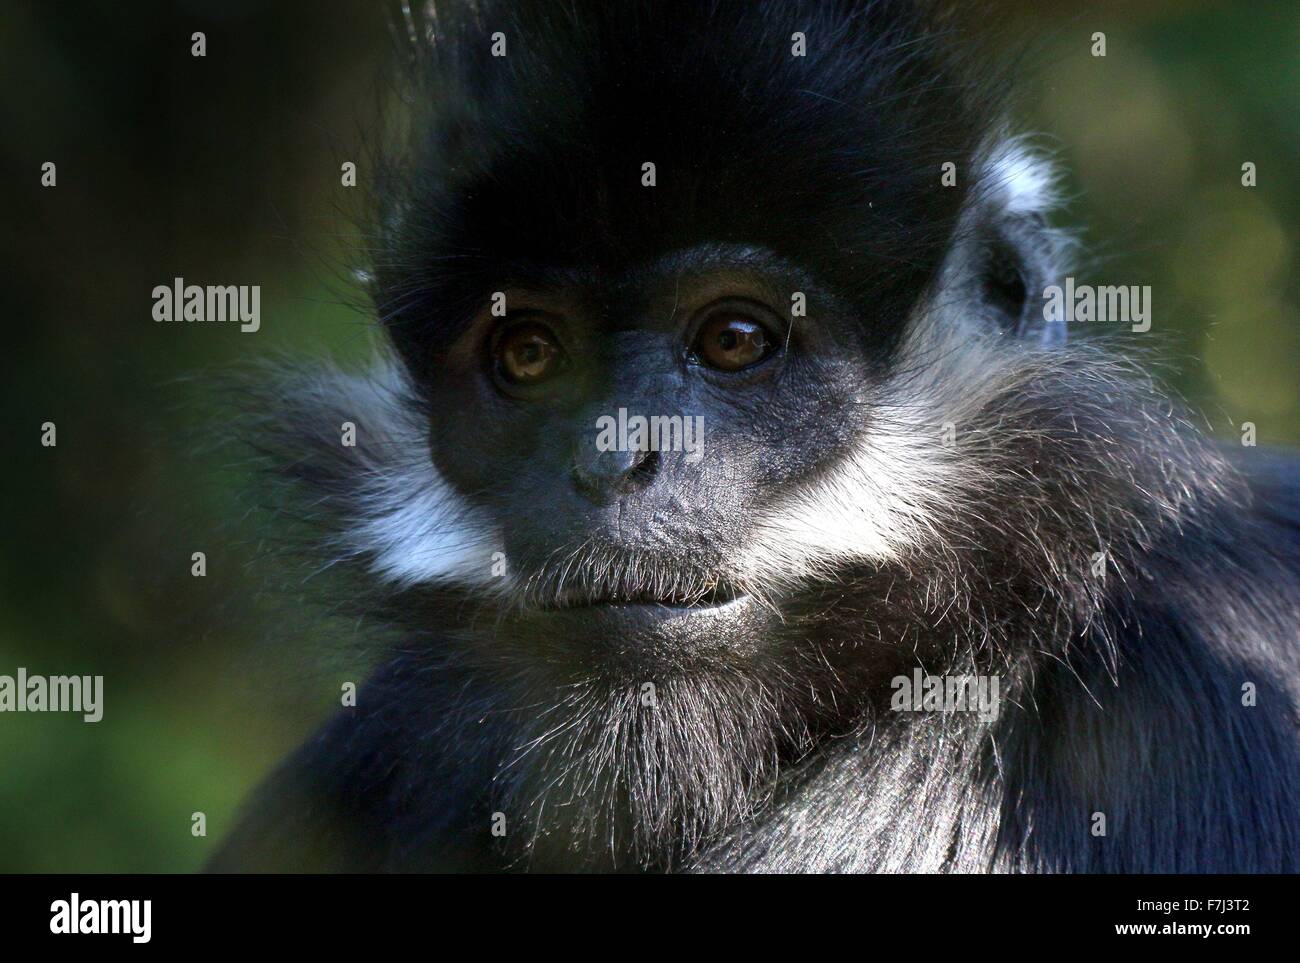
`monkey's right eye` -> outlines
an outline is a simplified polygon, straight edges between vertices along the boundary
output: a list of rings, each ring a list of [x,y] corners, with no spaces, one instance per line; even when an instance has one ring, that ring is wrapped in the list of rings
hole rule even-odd
[[[563,369],[565,360],[564,352],[553,332],[542,323],[529,321],[517,324],[506,329],[496,341],[494,353],[497,370],[503,379],[512,385],[529,386],[542,383],[552,378]]]
[[[732,372],[755,366],[769,356],[775,347],[765,327],[751,318],[735,313],[722,313],[708,320],[697,334],[690,353],[694,359],[718,370]]]

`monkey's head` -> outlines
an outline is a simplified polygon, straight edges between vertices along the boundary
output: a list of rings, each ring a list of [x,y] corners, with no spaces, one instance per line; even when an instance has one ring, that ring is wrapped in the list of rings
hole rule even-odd
[[[1032,323],[1031,292],[1042,290],[1053,244],[1041,221],[1048,179],[1032,156],[986,129],[977,92],[941,55],[931,26],[908,3],[668,3],[617,3],[570,13],[553,3],[493,4],[426,24],[434,40],[421,46],[418,100],[430,105],[385,173],[378,308],[416,391],[440,492],[438,511],[418,499],[419,481],[394,494],[407,532],[378,557],[378,566],[407,583],[465,580],[489,591],[500,608],[498,629],[525,647],[536,636],[558,643],[586,665],[685,666],[702,659],[769,658],[773,629],[801,617],[791,600],[840,568],[885,563],[919,542],[929,521],[926,502],[943,494],[944,412],[926,407],[948,335],[1041,342],[1046,332]]]
[[[879,695],[878,679],[913,665],[987,664],[1072,638],[1091,616],[1100,590],[1083,576],[1091,557],[1151,533],[1189,497],[1177,474],[1178,441],[1152,470],[1135,453],[1155,426],[1140,404],[1113,406],[1125,382],[1105,356],[1063,347],[1063,328],[1043,321],[1043,289],[1059,280],[1062,240],[1046,225],[1053,177],[1019,139],[1008,138],[991,91],[948,54],[943,30],[907,2],[699,0],[576,4],[513,0],[411,14],[410,124],[381,169],[373,278],[377,310],[396,357],[382,373],[309,385],[303,419],[317,424],[321,442],[291,470],[315,487],[314,510],[336,515],[332,546],[386,588],[386,606],[413,640],[424,630],[443,665],[507,687],[534,755],[568,768],[571,786],[609,785],[587,809],[639,798],[646,814],[634,832],[651,835],[676,821],[718,822],[779,754],[826,720]],[[339,450],[337,421],[357,424],[357,447]],[[559,693],[563,712],[521,718]],[[645,684],[657,686],[658,712],[640,712]]]

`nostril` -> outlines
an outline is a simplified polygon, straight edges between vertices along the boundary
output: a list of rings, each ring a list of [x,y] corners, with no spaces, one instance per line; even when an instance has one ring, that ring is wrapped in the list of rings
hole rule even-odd
[[[657,473],[660,462],[660,456],[658,450],[634,451],[635,460],[629,469],[625,471],[620,483],[620,492],[627,493],[646,487],[654,478]]]
[[[647,486],[658,472],[660,461],[659,452],[654,450],[599,451],[594,458],[577,460],[573,469],[573,478],[575,486],[584,497],[597,504],[603,504],[615,496],[629,494]]]

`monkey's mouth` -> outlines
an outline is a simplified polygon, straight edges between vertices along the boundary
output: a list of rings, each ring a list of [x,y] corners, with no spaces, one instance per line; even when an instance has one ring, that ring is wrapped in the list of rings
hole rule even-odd
[[[706,569],[657,560],[653,568],[647,564],[618,566],[621,556],[613,556],[613,566],[584,567],[576,576],[573,570],[542,574],[528,586],[520,616],[519,630],[541,632],[540,638],[575,648],[579,658],[609,659],[619,666],[654,666],[692,656],[706,657],[733,653],[744,628],[760,616],[760,608],[743,588]]]
[[[538,607],[545,611],[563,611],[588,608],[619,607],[656,607],[674,610],[703,612],[722,609],[740,601],[748,596],[733,585],[722,581],[711,585],[699,587],[645,587],[589,586],[563,589],[552,597],[539,601]]]

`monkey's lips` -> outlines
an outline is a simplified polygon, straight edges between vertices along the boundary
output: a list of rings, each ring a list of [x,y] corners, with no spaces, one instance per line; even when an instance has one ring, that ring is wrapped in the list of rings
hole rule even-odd
[[[589,564],[544,572],[528,583],[523,603],[508,614],[508,630],[516,640],[533,639],[535,649],[567,653],[585,667],[593,657],[607,665],[642,672],[668,665],[682,666],[687,658],[728,658],[757,637],[764,610],[742,587],[719,572],[676,559],[608,554]]]
[[[729,658],[757,637],[756,625],[763,620],[762,609],[749,594],[726,582],[689,583],[684,578],[681,584],[650,588],[604,584],[572,583],[515,611],[508,629],[516,640],[532,638],[540,645],[552,646],[554,652],[566,652],[584,668],[592,657],[631,673],[657,670],[667,665],[682,667],[684,659]]]
[[[601,589],[567,590],[539,606],[543,611],[564,611],[601,608],[625,608],[629,609],[658,608],[680,613],[693,612],[704,613],[728,609],[748,599],[747,595],[728,583],[721,582],[703,589],[687,591],[668,589],[659,591],[644,588],[627,591]]]

